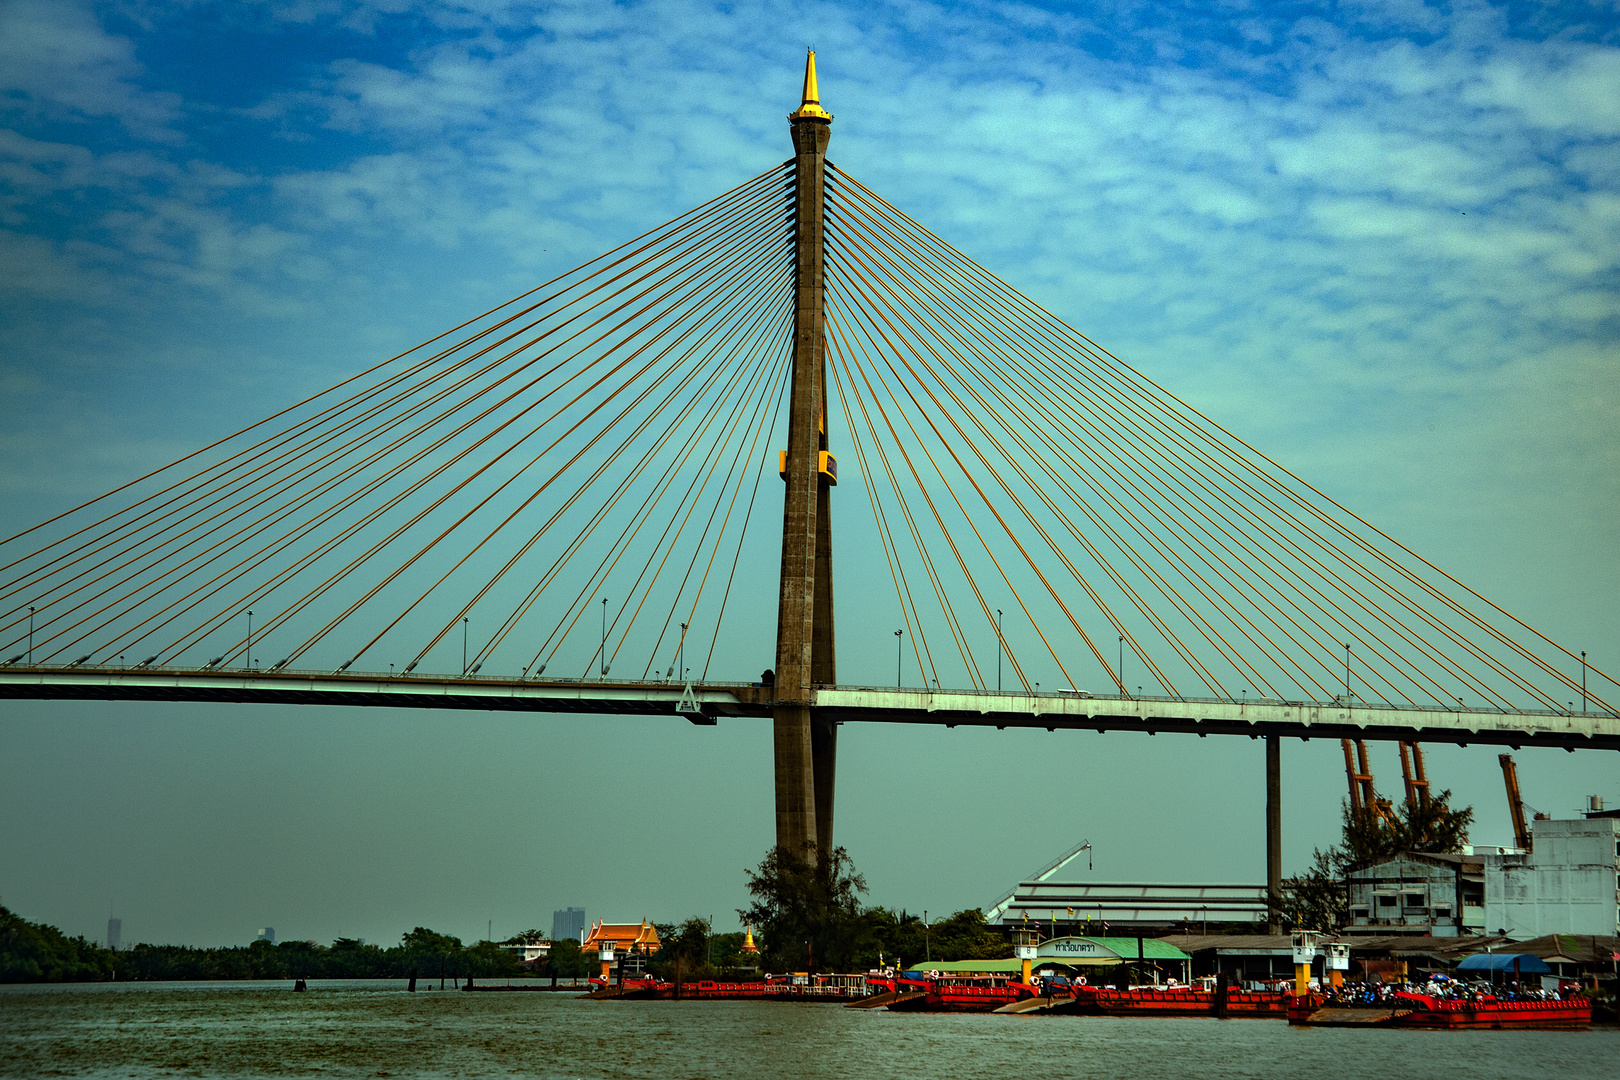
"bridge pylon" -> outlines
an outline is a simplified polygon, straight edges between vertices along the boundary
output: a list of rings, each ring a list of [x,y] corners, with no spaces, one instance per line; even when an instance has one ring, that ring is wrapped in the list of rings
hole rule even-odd
[[[815,686],[835,684],[831,551],[830,492],[837,471],[827,454],[825,331],[824,176],[832,116],[820,106],[814,52],[808,53],[801,107],[789,116],[795,159],[795,314],[787,448],[782,465],[785,487],[773,725],[777,844],[799,855],[831,846],[836,747],[836,723],[816,721],[812,708]]]

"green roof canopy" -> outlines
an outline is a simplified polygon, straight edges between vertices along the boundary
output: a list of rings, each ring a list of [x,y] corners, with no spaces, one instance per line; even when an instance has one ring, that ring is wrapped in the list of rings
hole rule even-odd
[[[944,973],[1021,973],[1021,961],[1010,958],[996,959],[948,961],[920,961],[906,966],[906,970],[937,971]]]
[[[1134,962],[1137,958],[1138,939],[1131,937],[1059,937],[1039,944],[1035,966],[1054,963],[1070,967],[1113,966],[1122,962]],[[907,966],[909,970],[938,971],[944,973],[1016,973],[1021,971],[1021,960],[1001,959],[947,961],[918,961]],[[1142,958],[1149,961],[1181,961],[1190,959],[1187,953],[1168,943],[1154,938],[1145,938],[1141,940]]]
[[[1140,940],[1141,958],[1147,960],[1188,960],[1190,956],[1177,947],[1157,938],[1069,936],[1056,938],[1040,943],[1037,956],[1043,960],[1054,960],[1073,965],[1109,965],[1137,959]]]

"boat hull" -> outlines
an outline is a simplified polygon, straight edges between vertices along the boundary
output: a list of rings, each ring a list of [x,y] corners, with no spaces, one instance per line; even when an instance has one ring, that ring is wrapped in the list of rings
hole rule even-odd
[[[1280,992],[1230,990],[1221,992],[1185,988],[1162,990],[1147,989],[1123,990],[1101,987],[1078,986],[1073,988],[1074,1004],[1068,1011],[1094,1015],[1143,1016],[1173,1016],[1282,1019],[1288,1015],[1288,997]]]
[[[1589,1027],[1591,1022],[1591,1003],[1585,999],[1553,1001],[1449,1001],[1418,995],[1401,994],[1392,999],[1388,1005],[1355,1008],[1333,1007],[1315,994],[1296,999],[1287,1012],[1290,1024],[1301,1026],[1368,1026],[1441,1029],[1577,1029]]]

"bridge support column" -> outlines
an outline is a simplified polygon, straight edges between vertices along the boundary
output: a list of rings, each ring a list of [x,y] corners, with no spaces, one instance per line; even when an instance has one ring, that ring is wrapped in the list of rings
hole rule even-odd
[[[806,705],[778,704],[774,710],[773,725],[775,780],[775,810],[777,845],[803,857],[818,844],[815,809],[815,780],[813,762],[811,709]]]
[[[788,118],[795,152],[795,315],[792,376],[788,413],[788,444],[782,469],[786,480],[773,719],[777,844],[798,856],[811,857],[817,847],[830,843],[830,831],[818,829],[818,810],[831,819],[835,738],[817,732],[811,709],[816,682],[833,682],[829,481],[820,463],[826,446],[825,309],[823,212],[826,151],[832,116],[820,107],[813,53],[808,54],[802,105]]]
[[[830,851],[834,845],[833,832],[834,798],[836,777],[837,721],[812,716],[811,725],[811,747],[813,766],[817,844],[824,851]]]
[[[1266,755],[1266,862],[1268,902],[1268,932],[1277,935],[1283,931],[1279,908],[1282,891],[1280,756],[1280,736],[1270,735],[1265,737]]]

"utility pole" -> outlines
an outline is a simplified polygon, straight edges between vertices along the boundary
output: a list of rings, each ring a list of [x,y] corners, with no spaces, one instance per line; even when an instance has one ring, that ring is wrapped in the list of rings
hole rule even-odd
[[[599,666],[600,678],[605,679],[608,669],[606,646],[606,634],[608,598],[602,597],[602,619],[601,654]]]
[[[998,694],[1002,693],[1002,656],[1003,648],[1002,621],[1003,613],[1001,609],[997,609],[998,654],[997,671],[997,688]]]
[[[253,614],[252,610],[248,610],[246,614],[247,618],[246,657],[246,668],[251,674],[252,668],[251,646],[252,642],[251,623]]]
[[[781,466],[785,482],[773,731],[777,844],[799,858],[813,857],[815,848],[830,848],[836,754],[836,725],[813,718],[814,686],[835,683],[831,557],[830,488],[836,481],[836,466],[828,452],[825,374],[825,299],[823,215],[826,153],[832,117],[820,104],[814,52],[808,53],[801,105],[789,118],[794,154],[795,317],[788,417],[788,443]]]
[[[903,654],[902,648],[903,642],[903,629],[898,629],[894,632],[897,639],[897,689],[902,687]]]
[[[465,677],[468,667],[468,626],[469,620],[467,616],[462,619],[464,634],[463,663],[463,669],[462,673]]]

